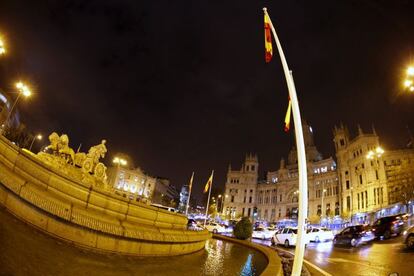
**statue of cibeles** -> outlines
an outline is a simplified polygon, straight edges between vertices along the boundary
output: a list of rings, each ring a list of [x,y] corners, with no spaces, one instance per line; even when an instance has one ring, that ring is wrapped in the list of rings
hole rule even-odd
[[[107,151],[107,149],[105,145],[106,144],[106,140],[102,140],[101,143],[101,144],[91,147],[88,152],[88,156],[92,158],[94,165],[98,164],[100,158],[104,158]]]
[[[80,167],[85,175],[85,177],[91,173],[100,181],[105,182],[107,178],[106,173],[106,167],[103,163],[99,162],[100,158],[104,158],[107,151],[106,145],[106,140],[102,140],[100,144],[90,148],[87,154],[82,152],[75,152],[69,145],[69,137],[65,133],[60,136],[54,131],[49,137],[50,145],[45,148],[45,151],[52,151],[48,153],[45,152],[39,153],[39,157],[45,161],[59,167],[61,169],[67,169],[73,171],[76,167]],[[73,166],[61,166],[68,164]]]

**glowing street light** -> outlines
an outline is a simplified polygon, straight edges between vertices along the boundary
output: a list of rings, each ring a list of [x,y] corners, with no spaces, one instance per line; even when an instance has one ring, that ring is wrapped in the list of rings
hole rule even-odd
[[[18,95],[12,106],[12,107],[9,112],[5,121],[4,125],[7,126],[8,122],[9,119],[12,113],[14,108],[16,105],[18,101],[22,94],[26,98],[32,95],[30,88],[22,82],[20,81],[16,83],[16,87],[18,91]]]
[[[374,150],[372,150],[367,153],[366,158],[367,159],[371,160],[375,158],[375,157],[380,158],[385,151],[380,147],[379,146]]]
[[[124,166],[127,165],[127,161],[124,159],[117,157],[116,156],[113,160],[113,163],[119,165],[117,166],[122,166],[120,165]]]
[[[29,151],[31,151],[33,145],[36,139],[40,141],[41,139],[42,141],[42,135],[40,134],[36,135],[35,135],[33,139],[29,148]]]
[[[3,40],[2,41],[0,37],[0,55],[4,55],[6,52],[6,50]]]
[[[414,66],[409,66],[406,71],[406,78],[403,83],[405,88],[409,91],[412,92],[414,92]]]

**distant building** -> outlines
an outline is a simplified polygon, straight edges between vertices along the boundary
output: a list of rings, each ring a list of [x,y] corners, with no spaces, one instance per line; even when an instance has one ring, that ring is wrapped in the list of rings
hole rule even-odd
[[[226,215],[232,218],[236,218],[242,216],[248,216],[258,220],[264,220],[273,222],[284,219],[297,219],[298,213],[298,173],[297,154],[294,146],[289,153],[288,164],[282,159],[278,170],[267,173],[267,179],[262,181],[258,181],[258,170],[259,164],[257,155],[247,155],[243,164],[240,170],[233,170],[229,166],[225,188],[225,193],[227,196],[224,202],[224,211]],[[314,216],[331,217],[340,215],[340,203],[339,184],[336,169],[336,164],[332,157],[323,159],[313,142],[313,129],[304,122],[303,125],[305,145],[308,163],[308,188],[309,210],[307,216],[310,217]]]
[[[183,185],[183,187],[181,189],[179,197],[180,197],[179,205],[179,209],[181,212],[185,212],[189,196],[189,188],[188,183],[187,185]]]
[[[177,207],[179,199],[179,193],[176,187],[170,183],[170,180],[166,178],[161,177],[157,177],[155,186],[153,199],[152,202],[155,203],[167,206],[176,207]]]
[[[9,113],[11,110],[13,103],[9,96],[0,89],[0,126],[2,126],[7,118]],[[13,113],[9,119],[9,125],[16,127],[19,126],[20,122],[19,118],[19,114],[16,108],[14,108]]]
[[[152,199],[156,183],[156,178],[150,176],[146,174],[139,168],[132,169],[119,166],[114,167],[107,168],[108,184],[113,188],[119,193],[126,197],[131,198],[150,200]]]

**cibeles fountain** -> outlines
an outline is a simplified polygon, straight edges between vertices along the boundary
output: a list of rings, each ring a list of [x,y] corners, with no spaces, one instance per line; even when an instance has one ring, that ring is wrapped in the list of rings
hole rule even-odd
[[[107,151],[105,139],[99,144],[90,148],[87,153],[75,152],[69,145],[69,137],[64,134],[60,136],[56,133],[52,133],[49,137],[50,144],[45,151],[35,154],[25,149],[21,149],[0,135],[0,204],[6,207],[9,212],[25,222],[36,227],[44,232],[77,245],[103,251],[139,256],[171,256],[192,253],[200,250],[205,247],[206,241],[212,236],[206,230],[200,231],[193,231],[187,230],[187,218],[183,215],[167,211],[125,198],[115,193],[112,187],[108,186],[106,178],[106,166],[100,161]]]
[[[49,145],[42,151],[36,154],[18,147],[0,134],[0,239],[2,249],[0,253],[0,262],[3,272],[29,271],[33,275],[67,275],[84,274],[99,275],[107,273],[122,275],[241,275],[273,275],[280,271],[281,263],[275,260],[275,253],[270,250],[264,251],[247,242],[240,242],[217,236],[213,239],[211,234],[205,230],[197,231],[187,230],[187,216],[168,211],[126,198],[116,193],[114,188],[107,184],[106,168],[101,160],[107,152],[106,141],[102,140],[100,144],[90,147],[87,152],[74,151],[70,146],[69,137],[64,134],[51,133],[49,137]],[[60,239],[71,244],[56,244]],[[39,235],[32,232],[39,230],[46,235]],[[133,259],[123,257],[126,255],[137,257]]]

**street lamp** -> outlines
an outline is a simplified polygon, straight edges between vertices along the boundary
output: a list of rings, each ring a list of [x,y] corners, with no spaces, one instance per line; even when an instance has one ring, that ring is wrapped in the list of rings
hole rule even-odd
[[[218,195],[218,200],[220,200],[220,201],[219,210],[218,208],[219,213],[223,213],[222,212],[223,198],[221,194]],[[219,203],[218,201],[217,204]]]
[[[385,151],[379,146],[374,150],[371,150],[367,153],[366,158],[367,159],[371,160],[375,158],[376,156],[376,158],[380,158]]]
[[[21,96],[22,95],[27,98],[27,97],[31,96],[32,93],[29,87],[20,81],[16,83],[16,87],[18,91],[18,95],[12,106],[12,107],[9,112],[5,121],[4,125],[7,126],[8,122],[9,119],[12,113],[14,108],[16,105],[18,101]]]
[[[113,163],[118,165],[118,167],[127,165],[127,161],[124,159],[117,157],[116,156],[113,160]]]
[[[0,37],[0,55],[4,55],[6,52],[6,50],[4,42]]]
[[[323,219],[324,215],[324,209],[323,205],[324,195],[326,191],[326,189],[322,189],[321,205],[321,219]]]
[[[414,66],[409,66],[406,71],[406,78],[403,83],[405,88],[411,92],[414,92]]]
[[[29,149],[30,152],[31,150],[33,145],[36,139],[40,141],[41,139],[42,141],[42,136],[43,135],[39,134],[35,136],[34,136],[30,146]]]

